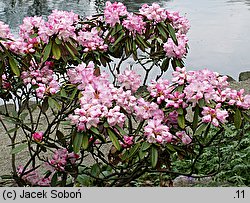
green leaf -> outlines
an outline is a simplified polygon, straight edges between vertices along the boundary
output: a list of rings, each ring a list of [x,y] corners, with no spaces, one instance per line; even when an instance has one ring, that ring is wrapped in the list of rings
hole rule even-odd
[[[84,132],[83,134],[82,145],[82,146],[85,151],[88,147],[89,143],[89,139],[87,133]]]
[[[56,133],[56,137],[58,138],[59,142],[63,144],[65,147],[66,143],[66,142],[64,134],[59,130],[57,130]]]
[[[101,174],[101,169],[98,163],[97,163],[93,165],[91,169],[91,175],[95,177],[99,177],[100,172]]]
[[[129,152],[130,151],[126,151],[122,154],[121,158],[123,162],[124,161],[128,158]]]
[[[176,152],[176,150],[173,146],[172,144],[167,143],[166,146],[171,152]]]
[[[45,46],[43,54],[43,62],[47,61],[48,57],[49,58],[51,51],[52,45],[52,41],[48,41],[50,42]]]
[[[165,41],[168,37],[167,34],[161,24],[159,24],[156,26],[159,31],[161,35],[164,39]]]
[[[26,143],[22,143],[24,144],[21,144],[17,146],[11,150],[11,154],[16,154],[22,151],[27,148],[28,144]]]
[[[232,129],[229,129],[231,128],[226,125],[228,124],[222,124],[222,126],[226,131],[227,132],[232,135],[234,132],[233,133]]]
[[[169,66],[170,58],[165,58],[167,59],[164,59],[161,66],[161,70],[164,72],[166,72],[168,70]]]
[[[16,128],[11,129],[5,132],[9,134],[18,130],[20,127],[16,127]]]
[[[109,126],[108,122],[106,122],[103,124],[104,128],[108,128]]]
[[[68,98],[68,96],[65,90],[65,89],[62,88],[60,92],[60,96],[66,98]]]
[[[176,111],[177,111],[178,115],[183,115],[184,113],[183,109],[182,108],[178,108]]]
[[[178,124],[183,130],[185,127],[185,119],[184,115],[178,115],[178,120],[177,118]]]
[[[141,160],[144,159],[148,152],[146,151],[144,151],[140,150],[139,153],[139,157]]]
[[[93,133],[98,134],[100,134],[99,130],[96,128],[92,126],[90,129]]]
[[[249,122],[250,122],[250,116],[245,113],[242,113],[243,117]]]
[[[147,142],[143,142],[141,149],[144,151],[146,151],[151,145],[151,144]]]
[[[196,104],[194,112],[193,123],[192,128],[193,126],[193,131],[195,131],[197,127],[198,123],[199,115],[199,106],[197,105]]]
[[[28,115],[28,113],[27,112],[23,112],[22,114],[21,112],[20,118],[23,122]]]
[[[158,160],[158,151],[156,147],[154,146],[152,146],[151,151],[151,164],[152,168],[155,168],[157,164]]]
[[[55,43],[53,43],[52,48],[52,53],[56,60],[59,60],[61,57],[61,51],[59,46]]]
[[[77,132],[73,142],[73,149],[75,153],[78,153],[79,152],[83,142],[83,134],[79,132]]]
[[[167,29],[169,34],[176,45],[178,45],[178,43],[175,32],[174,28],[169,24],[167,24]]]
[[[77,58],[74,53],[74,52],[70,47],[68,44],[65,44],[66,47],[70,54],[73,58],[75,61]]]
[[[108,127],[107,131],[110,138],[110,139],[115,147],[118,151],[121,150],[121,147],[118,139],[114,132],[109,128]]]
[[[77,176],[77,181],[83,186],[90,186],[91,184],[91,178],[88,176],[84,174],[80,175]]]
[[[16,76],[20,76],[20,71],[16,61],[14,58],[10,57],[9,59],[9,63],[12,71]]]
[[[198,102],[199,107],[201,108],[205,106],[206,104],[205,105],[205,100],[204,99],[200,99]]]
[[[124,135],[128,135],[127,134],[120,126],[117,125],[114,127],[118,130],[120,134],[124,136]]]
[[[51,187],[55,187],[57,184],[57,182],[58,176],[57,171],[53,176],[51,180]]]
[[[194,135],[201,135],[203,132],[203,130],[204,132],[209,124],[207,123],[202,123],[196,130]]]
[[[117,39],[114,43],[112,47],[113,48],[123,39],[124,35],[124,33],[122,33]]]
[[[141,143],[138,143],[132,147],[129,151],[128,159],[129,159],[134,156],[137,151],[139,150],[140,144]]]
[[[58,102],[54,99],[50,97],[48,99],[48,103],[49,107],[53,109],[53,110],[60,109],[61,108]]]
[[[41,109],[44,114],[48,109],[49,107],[48,101],[48,97],[45,97],[42,104],[42,108]]]
[[[143,44],[144,47],[150,47],[150,44],[139,35],[136,35],[136,38],[134,38],[139,40],[141,44]]]
[[[62,41],[57,37],[56,36],[55,43],[59,45],[62,44]]]
[[[237,107],[234,117],[234,124],[237,129],[240,129],[242,123],[242,119],[241,112]]]

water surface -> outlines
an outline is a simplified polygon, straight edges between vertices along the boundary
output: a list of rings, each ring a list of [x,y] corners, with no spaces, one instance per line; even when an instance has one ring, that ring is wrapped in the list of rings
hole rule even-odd
[[[191,29],[188,35],[190,40],[189,42],[190,50],[187,56],[186,65],[189,69],[195,69],[207,68],[221,73],[230,75],[237,79],[239,72],[250,70],[250,40],[248,36],[250,35],[250,0],[159,0],[158,3],[170,10],[178,10],[182,14],[187,16],[191,24]],[[23,18],[27,16],[41,15],[45,17],[54,9],[71,10],[81,15],[86,16],[96,13],[101,10],[105,0],[59,0],[55,1],[51,0],[0,0],[0,20],[9,24],[14,33],[18,33],[18,27],[21,23]],[[121,0],[131,11],[135,11],[144,3],[152,3],[156,0]]]

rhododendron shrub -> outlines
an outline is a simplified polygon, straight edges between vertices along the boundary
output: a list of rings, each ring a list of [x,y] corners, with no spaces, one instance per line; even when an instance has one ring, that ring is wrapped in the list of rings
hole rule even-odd
[[[180,174],[171,167],[173,158],[190,159],[191,165],[184,175],[191,176],[198,173],[195,166],[204,149],[222,138],[230,125],[234,124],[240,136],[249,122],[250,95],[244,94],[244,90],[237,91],[230,88],[226,77],[208,70],[192,71],[185,70],[183,59],[187,53],[187,33],[190,27],[188,20],[177,12],[168,11],[156,4],[142,6],[138,13],[130,13],[122,3],[107,3],[103,14],[84,18],[72,12],[54,10],[47,21],[39,17],[26,17],[20,27],[19,37],[15,39],[7,25],[0,21],[0,97],[4,108],[0,112],[0,122],[11,142],[13,177],[19,186],[29,185],[34,186],[76,186],[80,185],[93,186],[124,186],[146,173],[157,172],[171,175]],[[145,70],[145,74],[141,76],[133,66],[128,67],[126,61],[132,58]],[[15,156],[25,149],[28,153],[27,161],[17,166]],[[161,77],[171,64],[174,70],[172,80]],[[148,82],[149,72],[156,69],[161,72]]]

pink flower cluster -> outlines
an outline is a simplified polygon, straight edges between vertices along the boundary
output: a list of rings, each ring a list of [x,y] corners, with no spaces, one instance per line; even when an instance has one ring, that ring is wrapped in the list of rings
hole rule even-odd
[[[116,2],[112,4],[110,1],[107,1],[106,4],[104,11],[105,22],[108,24],[113,27],[116,23],[120,23],[120,17],[125,16],[128,14],[126,6],[119,2],[118,3]]]
[[[37,97],[42,99],[45,95],[50,94],[52,95],[57,93],[60,89],[60,86],[57,80],[53,77],[54,75],[54,73],[52,69],[53,64],[54,63],[46,61],[44,66],[40,67],[40,65],[32,63],[29,69],[30,70],[24,71],[22,72],[21,77],[23,80],[24,84],[38,85],[38,89],[37,87],[36,92]]]
[[[187,51],[187,48],[186,48],[188,41],[188,39],[185,34],[178,34],[177,32],[176,36],[178,43],[178,45],[176,45],[172,39],[173,38],[168,38],[167,42],[163,45],[164,51],[166,52],[166,56],[170,58],[172,57],[177,58],[182,58],[186,55]]]
[[[168,94],[169,95],[173,90],[173,89],[169,84],[171,83],[168,80],[164,79],[160,79],[157,81],[151,81],[151,82],[148,86],[148,88],[147,88],[150,93],[151,96],[155,98],[157,98],[157,103],[159,104],[166,99]]]
[[[77,125],[78,131],[84,131],[92,126],[96,127],[100,121],[100,119],[106,117],[108,122],[111,126],[118,125],[122,127],[124,123],[125,119],[125,115],[120,112],[120,108],[118,105],[111,109],[113,102],[114,98],[115,88],[109,83],[107,74],[103,73],[99,76],[94,76],[94,65],[91,61],[87,66],[83,63],[75,68],[68,71],[69,81],[74,84],[77,84],[79,90],[80,88],[82,96],[80,99],[80,104],[81,108],[77,108],[74,112],[74,115],[70,115],[69,118],[73,124]]]
[[[68,163],[73,164],[75,164],[77,160],[79,157],[79,155],[74,153],[74,152],[69,153],[67,149],[63,148],[56,150],[53,155],[51,159],[49,160],[48,161],[48,165],[49,169],[51,172],[58,171],[65,171],[65,168]]]
[[[172,84],[167,80],[154,81],[149,85],[148,89],[151,96],[156,99],[157,103],[160,104],[169,109],[172,108],[176,109],[180,108],[184,109],[190,105],[193,107],[197,105],[202,98],[205,102],[205,106],[203,107],[202,116],[203,114],[202,121],[205,123],[211,123],[215,126],[219,126],[220,123],[225,123],[227,118],[229,114],[227,110],[222,108],[223,104],[230,105],[234,105],[239,108],[246,109],[250,109],[250,95],[243,95],[244,90],[237,91],[232,89],[228,87],[227,76],[220,76],[218,73],[210,71],[206,69],[197,71],[186,71],[185,67],[181,68],[177,67],[173,73]],[[176,125],[178,113],[173,114],[173,119],[169,118],[171,113],[175,113],[174,112],[169,113],[167,118],[165,115],[164,122],[168,125]],[[176,87],[183,85],[183,92],[174,91]],[[174,122],[169,121],[173,120]]]
[[[134,110],[136,117],[139,121],[151,119],[152,118],[162,120],[164,116],[163,112],[156,103],[152,102],[145,101],[143,98],[139,98],[137,101],[137,105],[134,108]]]
[[[179,12],[173,11],[175,12],[167,11],[166,10],[167,17],[170,21],[174,28],[181,34],[187,34],[187,32],[188,32],[190,28],[190,24],[187,18],[183,16],[180,16]]]
[[[202,116],[203,114],[202,121],[205,123],[211,123],[215,126],[217,127],[219,126],[219,122],[224,123],[226,122],[226,118],[228,117],[228,113],[227,110],[221,110],[221,103],[218,103],[214,109],[209,107],[203,107]]]
[[[11,88],[11,84],[10,81],[9,83],[5,74],[3,74],[2,77],[2,88],[5,89],[10,89]]]
[[[128,148],[134,144],[134,140],[133,142],[134,138],[133,136],[125,136],[127,135],[123,136],[123,143],[121,140],[120,143],[123,148]]]
[[[140,75],[138,75],[135,71],[126,69],[123,73],[123,74],[118,75],[118,82],[120,82],[125,89],[130,90],[134,93],[135,91],[136,93],[136,90],[140,87],[141,79]]]
[[[104,40],[99,36],[100,32],[95,28],[92,28],[91,31],[79,31],[77,38],[78,43],[84,47],[84,52],[99,50],[102,51],[106,51],[108,47],[108,45],[106,44],[104,44]]]
[[[46,178],[40,175],[41,174],[37,171],[39,170],[34,170],[24,175],[21,174],[23,174],[28,171],[30,170],[28,170],[24,171],[24,167],[23,166],[19,166],[17,169],[17,173],[20,177],[21,176],[22,180],[23,180],[32,186],[50,186],[52,176],[50,176]]]
[[[16,53],[21,54],[34,53],[41,42],[48,43],[49,37],[57,35],[60,40],[67,41],[71,38],[76,39],[75,29],[76,30],[75,24],[78,22],[78,15],[71,12],[53,10],[51,15],[48,16],[48,21],[46,22],[40,17],[35,16],[33,17],[28,17],[24,18],[22,26],[20,24],[19,38],[16,39],[10,34],[8,26],[0,22],[0,30],[2,30],[4,34],[0,34],[5,38],[8,37],[12,39],[4,43],[9,49]]]
[[[143,21],[143,17],[141,16],[129,13],[127,16],[127,18],[123,20],[122,25],[134,35],[137,33],[139,34],[143,34],[146,28],[145,27],[146,23]]]
[[[151,119],[153,120],[148,120],[148,124],[144,127],[144,134],[147,138],[147,141],[150,143],[158,143],[162,144],[169,143],[172,141],[173,136],[170,132],[170,130],[168,126],[161,123],[163,122],[159,119]]]
[[[76,29],[75,25],[78,21],[79,19],[78,15],[72,12],[54,10],[53,9],[52,14],[48,15],[48,20],[43,27],[39,30],[39,34],[41,38],[42,38],[44,42],[48,42],[48,38],[51,36],[56,35],[61,40],[65,41],[69,41],[70,39],[71,38],[76,39],[75,29]]]
[[[0,21],[0,38],[2,38],[6,39],[4,38],[13,38],[13,36],[10,31],[9,25],[5,24],[4,22]],[[0,39],[0,40],[1,41],[3,40]]]
[[[156,3],[153,3],[152,6],[150,6],[146,4],[142,5],[141,9],[139,9],[141,15],[147,16],[145,17],[149,20],[152,20],[156,22],[157,23],[163,21],[165,21],[167,18],[166,10],[160,7],[160,5]]]
[[[44,132],[36,132],[32,134],[32,138],[37,142],[41,142],[43,138]]]
[[[177,132],[176,133],[176,138],[177,136],[180,140],[181,138],[182,143],[188,145],[186,144],[190,144],[192,141],[191,137],[188,135],[187,134],[185,131],[179,131]]]
[[[249,109],[250,107],[250,95],[244,95],[244,89],[242,89],[239,91],[233,90],[230,88],[226,88],[225,90],[221,92],[221,99],[222,101],[227,100],[229,105],[236,105],[238,107],[245,109]]]

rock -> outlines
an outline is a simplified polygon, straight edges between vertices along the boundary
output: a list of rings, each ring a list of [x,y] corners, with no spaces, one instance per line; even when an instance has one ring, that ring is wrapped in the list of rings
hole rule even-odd
[[[231,82],[236,81],[234,78],[228,75],[226,75],[227,77],[227,82]]]
[[[250,79],[250,71],[244,71],[246,72],[241,72],[239,75],[239,81],[245,81]]]

